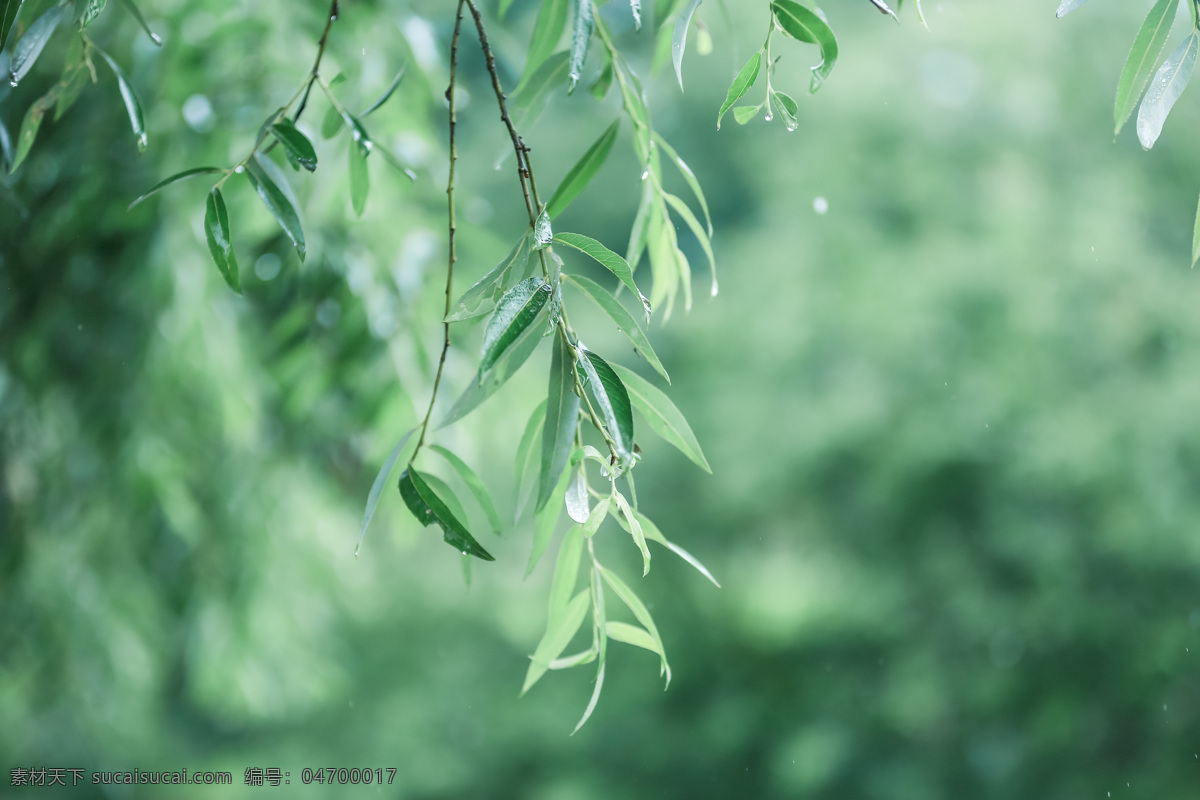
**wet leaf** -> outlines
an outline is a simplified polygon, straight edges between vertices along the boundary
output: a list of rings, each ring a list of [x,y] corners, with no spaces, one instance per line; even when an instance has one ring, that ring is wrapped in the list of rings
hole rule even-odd
[[[157,46],[162,46],[162,39],[152,31],[139,8],[133,0],[122,0],[122,3],[135,18],[140,26],[153,43]]]
[[[632,461],[633,439],[633,419],[628,392],[610,365],[596,354],[586,350],[580,345],[578,349],[578,367],[586,378],[584,389],[592,398],[593,404],[615,447],[617,456],[623,465],[627,465]]]
[[[119,88],[130,122],[132,130],[136,138],[139,151],[144,150],[147,145],[147,135],[145,127],[144,113],[141,104],[129,82],[117,63],[106,53],[93,45],[93,47],[102,57],[112,70],[117,79]]]
[[[638,351],[657,372],[670,382],[669,376],[652,347],[647,337],[632,316],[612,293],[599,284],[583,276],[568,275],[567,278],[578,287],[609,316],[617,326],[619,331],[628,338]]]
[[[496,309],[485,330],[480,365],[480,375],[486,373],[539,319],[553,292],[551,285],[539,277],[531,277],[519,283],[507,292],[497,304]]]
[[[711,469],[689,425],[683,415],[665,394],[635,372],[619,365],[612,366],[625,386],[633,406],[637,408],[653,431],[678,449],[698,466],[711,474]]]
[[[29,72],[58,26],[67,16],[67,8],[62,5],[54,5],[35,20],[18,40],[12,49],[9,62],[9,81],[14,87]]]
[[[1139,140],[1146,150],[1153,147],[1172,108],[1188,84],[1194,68],[1200,43],[1200,35],[1194,30],[1168,57],[1159,69],[1149,87],[1141,104],[1137,120],[1137,132]]]
[[[635,30],[640,30],[642,22],[641,17],[641,4],[640,0],[630,0],[631,11],[635,25]]]
[[[104,9],[108,0],[87,0],[80,18],[80,27],[85,28],[89,26]]]
[[[1056,12],[1056,17],[1061,18],[1083,5],[1088,0],[1062,0]]]
[[[574,390],[575,379],[571,349],[563,333],[560,329],[556,332],[553,346],[547,397],[546,416],[542,439],[539,486],[534,511],[542,511],[566,466],[573,447],[579,415],[580,399]]]
[[[246,163],[246,174],[262,201],[275,218],[294,245],[302,262],[305,258],[306,252],[305,240],[295,197],[275,163],[260,154],[257,154]]]
[[[361,217],[365,209],[365,205],[369,191],[369,175],[366,157],[358,146],[350,146],[349,151],[349,184],[353,210],[357,217]]]
[[[592,0],[573,0],[574,20],[569,59],[568,86],[568,94],[572,93],[581,75],[589,44],[594,31],[593,6]]]
[[[495,533],[501,533],[505,528],[490,494],[483,482],[469,465],[455,454],[447,449],[438,445],[429,445],[430,450],[439,454],[449,463],[462,480],[476,500]]]
[[[574,233],[562,233],[554,236],[554,241],[578,250],[589,256],[611,272],[627,286],[641,302],[648,318],[651,312],[650,303],[640,291],[633,280],[632,271],[626,260],[597,241],[589,237]]]
[[[534,76],[555,50],[566,27],[568,7],[568,0],[543,0],[533,31],[523,72],[513,93],[517,94],[523,91],[531,82]]]
[[[369,155],[373,147],[373,143],[364,127],[357,117],[343,110],[341,117],[350,129],[354,143],[356,144],[360,153],[364,158]]]
[[[83,36],[75,36],[71,41],[64,63],[64,69],[59,85],[59,89],[55,105],[55,121],[59,120],[62,116],[77,100],[83,89],[90,82],[91,74],[85,62]]]
[[[238,267],[231,241],[227,210],[220,190],[214,186],[207,197],[204,224],[206,238],[211,255],[219,271],[231,289],[241,295],[241,288]]]
[[[0,120],[0,170],[7,172],[12,168],[14,155],[11,140],[6,126]]]
[[[541,250],[547,247],[553,239],[553,234],[550,217],[544,207],[536,219],[533,230],[533,250]]]
[[[685,49],[688,30],[693,16],[702,0],[690,0],[676,20],[674,26],[671,45],[671,55],[679,86],[683,90],[682,71],[682,61]]]
[[[405,433],[392,449],[377,475],[369,492],[361,528],[360,539],[354,555],[357,555],[365,538],[365,533],[374,514],[383,490],[389,480],[391,472],[398,458],[416,429],[415,427]]]
[[[546,214],[552,219],[558,216],[587,185],[603,165],[609,154],[615,141],[620,120],[616,119],[589,148],[581,158],[568,172],[553,194],[546,206]]]
[[[469,533],[463,523],[454,516],[442,499],[438,497],[421,474],[410,468],[402,473],[399,483],[400,493],[406,505],[417,520],[424,526],[437,523],[443,529],[445,541],[457,550],[487,561],[495,560]]]
[[[773,0],[771,7],[776,20],[785,33],[800,41],[819,45],[823,61],[812,69],[813,74],[809,91],[815,93],[834,68],[838,55],[838,46],[833,32],[825,21],[814,12],[792,0]]]
[[[467,290],[454,305],[450,314],[445,318],[445,322],[454,322],[469,319],[489,312],[493,308],[482,301],[494,300],[505,292],[512,277],[524,273],[530,254],[530,233],[528,229],[505,258],[494,268]]]
[[[1114,135],[1118,134],[1132,113],[1145,88],[1147,82],[1154,73],[1154,67],[1168,37],[1176,15],[1178,0],[1158,0],[1145,19],[1136,36],[1119,78],[1114,109]]]
[[[148,191],[129,204],[128,209],[131,209],[150,197],[156,194],[163,189],[175,183],[197,175],[204,174],[222,173],[227,170],[217,167],[197,167],[177,173],[165,179],[157,184]]]
[[[317,156],[310,140],[300,131],[295,126],[292,121],[284,117],[271,125],[269,130],[285,149],[291,159],[310,172],[314,171],[317,165]]]

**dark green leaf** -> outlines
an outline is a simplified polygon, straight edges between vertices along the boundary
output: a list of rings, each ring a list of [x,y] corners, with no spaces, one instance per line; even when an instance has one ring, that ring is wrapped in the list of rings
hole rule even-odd
[[[400,84],[406,72],[406,68],[402,67],[397,73],[383,94],[358,116],[364,118],[383,106],[388,101]]]
[[[523,696],[545,673],[549,668],[550,663],[560,655],[577,633],[585,619],[588,608],[589,591],[585,590],[580,592],[569,602],[561,615],[548,621],[547,628],[533,655],[521,692]]]
[[[532,277],[517,284],[502,297],[484,333],[480,367],[481,375],[486,372],[530,329],[535,325],[552,294],[552,287],[540,277]]]
[[[66,16],[66,6],[56,5],[46,11],[33,22],[16,43],[11,52],[9,64],[9,82],[14,86],[29,72],[58,26]]]
[[[27,109],[17,136],[16,151],[11,161],[10,173],[15,171],[21,164],[27,156],[40,128],[45,113],[40,103],[36,102]]]
[[[1178,0],[1158,0],[1145,19],[1136,36],[1119,78],[1114,109],[1114,135],[1118,134],[1131,114],[1154,71],[1155,64],[1166,42],[1175,18]]]
[[[11,51],[12,40],[16,34],[16,22],[25,4],[25,0],[19,0],[15,4],[7,0],[0,10],[0,53],[6,53]],[[8,72],[7,67],[3,67],[3,72]]]
[[[826,22],[814,12],[792,0],[773,0],[771,7],[775,17],[783,31],[797,40],[818,45],[822,56],[822,62],[812,69],[813,73],[810,90],[815,93],[831,72],[838,58],[838,47],[835,36]]]
[[[592,0],[573,0],[574,20],[569,60],[568,93],[572,93],[577,82],[581,76],[589,44],[594,31],[593,6]]]
[[[567,275],[568,279],[577,286],[603,310],[617,326],[619,331],[628,338],[638,351],[663,378],[670,382],[669,376],[652,347],[647,337],[632,316],[612,293],[599,284],[583,276],[575,275]]]
[[[627,465],[632,461],[633,441],[633,420],[629,396],[626,388],[611,367],[602,358],[580,346],[578,350],[578,366],[585,376],[584,387],[592,399],[594,405],[615,447],[617,456],[623,465]]]
[[[494,300],[508,290],[508,282],[512,277],[524,273],[530,254],[530,233],[528,229],[522,237],[503,260],[482,278],[470,287],[458,300],[444,321],[453,322],[469,319],[489,312],[493,307],[483,303],[484,300]]]
[[[155,45],[161,46],[162,42],[161,38],[151,30],[140,10],[133,0],[122,0],[123,4],[135,18],[144,31]]]
[[[491,370],[478,372],[461,396],[457,400],[438,427],[444,427],[462,418],[477,407],[500,388],[525,362],[537,347],[542,338],[539,326],[534,325],[529,327],[523,335],[499,359]]]
[[[207,197],[204,224],[206,237],[209,249],[216,266],[231,289],[240,294],[241,288],[238,267],[231,240],[227,210],[220,190],[214,186]]]
[[[464,461],[455,454],[445,448],[438,445],[430,445],[429,449],[437,453],[447,460],[463,481],[478,503],[496,533],[500,533],[505,527],[502,522],[490,494],[480,478]]]
[[[1200,35],[1194,30],[1165,61],[1156,74],[1141,104],[1137,120],[1137,132],[1139,140],[1144,148],[1151,149],[1157,140],[1168,115],[1190,80],[1196,61]]]
[[[637,296],[642,303],[648,317],[650,313],[650,306],[649,302],[636,286],[628,263],[623,258],[594,239],[576,233],[562,233],[555,236],[554,241],[581,251],[592,258],[611,272],[619,279]]]
[[[711,474],[711,469],[691,429],[683,415],[665,394],[635,372],[619,365],[612,366],[625,385],[632,403],[642,415],[655,433],[678,449],[698,466]]]
[[[310,172],[314,171],[317,165],[317,156],[310,140],[302,132],[297,129],[292,121],[285,117],[275,122],[268,129],[283,146],[291,158],[294,158],[296,162]]]
[[[64,69],[59,85],[55,108],[55,118],[56,122],[74,104],[91,77],[84,55],[84,45],[82,36],[72,37],[64,63]]]
[[[535,508],[535,512],[543,509],[567,464],[574,442],[579,413],[580,399],[574,390],[575,379],[570,346],[561,330],[556,333],[553,346],[547,398],[547,410],[542,439],[539,486]]]
[[[336,135],[341,129],[345,123],[341,115],[336,108],[330,106],[327,110],[323,118],[320,131],[322,138],[329,139]]]
[[[564,498],[571,476],[569,471],[564,471],[558,478],[548,500],[540,510],[535,511],[535,527],[532,547],[526,573],[526,578],[533,572],[540,560],[554,532],[564,505]]]
[[[295,197],[275,164],[264,157],[257,154],[248,161],[246,174],[262,201],[275,218],[294,245],[301,260],[305,260],[306,252],[305,240]]]
[[[100,54],[113,71],[117,79],[119,88],[130,122],[131,128],[137,140],[138,151],[144,150],[147,145],[147,136],[143,110],[141,104],[123,72],[114,60],[106,53],[93,45],[93,49]]]
[[[81,28],[85,28],[90,25],[103,10],[106,6],[108,0],[87,0],[80,18],[80,24]]]
[[[128,207],[129,210],[168,186],[193,176],[203,174],[221,173],[227,171],[217,167],[197,167],[177,173],[165,179],[157,184],[148,191],[134,200]]]
[[[445,541],[460,552],[488,561],[495,560],[469,533],[462,522],[455,517],[442,499],[438,497],[421,474],[410,468],[402,473],[399,483],[399,491],[406,505],[414,516],[424,527],[435,523],[442,527]]]
[[[366,157],[358,147],[353,146],[349,147],[349,181],[352,204],[356,216],[361,217],[363,213],[369,190],[369,175]]]
[[[616,138],[620,119],[612,123],[590,147],[581,158],[568,172],[551,197],[546,207],[546,214],[552,219],[558,216],[586,186],[602,166],[610,153]]]
[[[761,105],[752,107],[748,106],[737,107],[733,108],[733,112],[735,119],[738,124],[745,125],[756,116],[761,108]]]
[[[10,170],[12,166],[14,155],[11,140],[6,126],[0,120],[0,169],[6,172]]]
[[[1082,6],[1088,0],[1062,0],[1056,12],[1056,16],[1060,18]]]
[[[395,464],[402,451],[416,429],[415,427],[404,434],[392,449],[377,475],[369,492],[361,528],[360,539],[355,551],[356,557],[365,538],[365,534],[378,504],[380,497]]]
[[[672,60],[680,88],[683,89],[682,72],[682,61],[686,44],[687,35],[691,20],[702,0],[690,0],[675,22],[671,46]]]
[[[444,501],[448,509],[455,518],[466,524],[469,520],[465,507],[448,483],[432,473],[422,473],[422,476],[437,496]]]
[[[522,76],[513,94],[519,93],[530,84],[534,76],[555,50],[566,26],[568,7],[568,0],[543,0],[534,28]]]

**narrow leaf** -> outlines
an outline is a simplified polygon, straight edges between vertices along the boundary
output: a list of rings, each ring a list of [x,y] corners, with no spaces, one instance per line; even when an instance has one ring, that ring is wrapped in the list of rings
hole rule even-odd
[[[214,186],[207,198],[204,224],[206,237],[209,249],[216,266],[231,289],[241,295],[241,288],[238,267],[231,241],[227,210],[220,190]]]
[[[525,362],[541,342],[539,326],[533,325],[526,329],[525,333],[500,357],[491,370],[485,371],[480,370],[457,400],[438,427],[444,427],[464,417],[497,391]]]
[[[445,541],[457,550],[487,561],[495,560],[469,533],[463,523],[456,518],[441,498],[440,499],[420,473],[410,468],[402,473],[399,484],[400,493],[410,511],[423,526],[437,524],[443,529]]]
[[[341,115],[335,107],[330,106],[327,110],[323,118],[320,131],[322,138],[329,139],[336,135],[341,129],[345,123]]]
[[[604,520],[608,515],[611,504],[610,498],[606,496],[600,499],[590,511],[587,522],[583,524],[583,529],[585,537],[590,537],[594,535]],[[601,462],[607,470],[608,460],[602,458]]]
[[[84,40],[82,36],[76,36],[71,39],[64,62],[64,69],[59,84],[56,88],[58,92],[55,104],[55,121],[59,120],[62,116],[77,100],[83,89],[90,82],[91,74],[86,62]]]
[[[528,129],[541,113],[551,89],[559,86],[568,76],[568,53],[564,51],[552,54],[529,79],[519,92],[513,92],[510,104],[510,114],[518,130]],[[505,151],[510,155],[513,149],[506,146]]]
[[[248,160],[246,174],[262,201],[275,218],[294,245],[301,260],[306,258],[306,246],[303,231],[296,202],[286,181],[276,180],[282,176],[275,164],[257,153],[253,158]],[[264,161],[271,166],[266,167]],[[273,177],[272,172],[278,173]]]
[[[162,46],[162,39],[151,30],[140,10],[133,0],[122,0],[123,5],[127,8],[153,43],[157,46]]]
[[[66,16],[67,10],[64,5],[54,5],[35,20],[16,43],[12,50],[9,62],[9,81],[13,87],[29,72],[52,35]]]
[[[632,461],[633,439],[633,422],[629,396],[626,388],[609,365],[601,357],[584,349],[581,344],[578,348],[578,365],[586,377],[585,389],[591,396],[595,407],[616,449],[616,454],[622,464],[628,465]]]
[[[350,129],[354,141],[362,156],[367,157],[373,148],[373,143],[361,121],[356,117],[348,112],[343,111],[341,117]]]
[[[468,289],[454,305],[450,314],[445,318],[446,322],[462,321],[490,312],[493,308],[485,304],[483,300],[494,300],[508,290],[508,282],[514,275],[523,274],[530,254],[530,233],[528,230],[499,264]]]
[[[535,527],[532,547],[526,573],[526,578],[533,572],[540,560],[553,535],[564,505],[564,498],[569,481],[571,477],[569,471],[564,471],[557,481],[545,506],[535,513]]]
[[[1195,66],[1200,35],[1194,30],[1170,55],[1161,66],[1150,85],[1141,104],[1137,120],[1137,132],[1139,140],[1146,150],[1153,147],[1172,108],[1186,87]]]
[[[438,445],[429,445],[429,449],[441,455],[451,466],[463,481],[476,500],[495,532],[500,533],[505,528],[490,494],[486,487],[476,473],[460,458],[455,454],[447,449]]]
[[[819,45],[823,61],[812,69],[813,73],[810,91],[815,93],[834,68],[838,55],[838,46],[833,32],[826,22],[814,12],[792,0],[773,0],[771,7],[777,21],[785,33],[800,41]]]
[[[107,4],[107,0],[87,0],[86,4],[80,18],[80,27],[85,28],[89,26],[104,9]]]
[[[588,484],[585,466],[582,462],[572,469],[572,477],[567,489],[564,502],[569,517],[578,524],[584,525],[588,522],[590,517]]]
[[[640,647],[656,654],[659,653],[658,644],[650,634],[642,628],[626,623],[615,621],[608,621],[606,625],[606,633],[609,638],[616,641]]]
[[[667,685],[669,685],[671,673],[659,633],[650,614],[644,604],[628,585],[617,575],[603,566],[596,565],[605,581],[632,612],[637,620],[641,623],[657,645],[656,651],[661,657],[662,671],[665,675]]]
[[[535,220],[533,231],[533,242],[532,249],[536,251],[544,249],[549,245],[553,238],[553,233],[550,216],[544,207]]]
[[[269,130],[285,149],[290,157],[311,173],[317,167],[317,156],[311,141],[302,132],[297,129],[292,121],[284,117],[270,126]]]
[[[574,390],[575,378],[570,346],[561,330],[556,333],[553,346],[547,398],[547,410],[542,440],[539,487],[534,511],[542,511],[567,464],[573,446],[579,415],[580,399]]]
[[[128,209],[131,209],[168,186],[191,177],[202,174],[224,173],[227,170],[217,167],[197,167],[177,173],[165,179],[157,184],[148,191],[129,204]]]
[[[672,60],[680,88],[683,89],[682,72],[682,61],[686,44],[687,35],[691,20],[702,0],[690,0],[675,22],[671,45]]]
[[[586,186],[602,166],[610,153],[616,138],[620,122],[619,118],[612,123],[590,147],[581,158],[568,172],[556,189],[546,206],[546,214],[552,219],[558,216]]]
[[[652,430],[662,438],[674,446],[697,465],[711,474],[712,470],[684,416],[665,394],[635,372],[619,365],[613,365],[614,369],[623,381],[633,405],[643,416]]]
[[[646,543],[646,539],[640,523],[623,494],[614,490],[614,497],[619,511],[623,516],[626,523],[624,527],[628,530],[642,555],[644,568],[643,577],[648,573],[651,561],[651,556]]]
[[[650,314],[650,303],[640,291],[633,280],[632,271],[626,260],[597,241],[583,235],[572,233],[562,233],[554,236],[554,241],[578,250],[589,256],[611,272],[629,288],[641,302],[648,318]]]
[[[468,517],[465,506],[448,483],[436,475],[429,473],[422,473],[423,478],[439,498],[443,500],[451,514],[457,519],[467,525]]]
[[[552,622],[563,617],[573,596],[577,580],[584,537],[582,528],[573,525],[564,536],[557,558],[549,595],[548,612],[548,619]]]
[[[358,146],[350,146],[349,151],[349,184],[353,210],[358,218],[362,216],[369,191],[369,175],[366,157]]]
[[[392,449],[377,475],[369,492],[361,528],[360,539],[354,554],[357,556],[364,540],[367,529],[374,514],[383,490],[389,480],[391,472],[400,454],[416,429],[415,427],[404,434]]]
[[[26,158],[35,140],[45,113],[40,103],[36,102],[27,109],[17,136],[16,151],[11,160],[10,172],[14,172]]]
[[[529,85],[534,76],[555,50],[566,27],[568,7],[568,0],[543,0],[533,31],[523,73],[513,93],[518,94]]]
[[[643,185],[643,190],[631,229],[629,242],[625,258],[631,271],[636,270],[646,246],[648,222],[655,194],[653,185],[647,180]]]
[[[388,101],[400,84],[406,72],[406,68],[402,67],[397,73],[383,94],[358,116],[363,119],[384,105]]]
[[[93,45],[93,49],[100,54],[115,74],[120,92],[129,118],[132,130],[136,138],[139,151],[144,150],[147,146],[147,135],[145,127],[144,113],[140,102],[123,72],[114,60],[106,53]]]
[[[710,239],[713,232],[712,220],[707,202],[699,182],[695,175],[687,164],[683,160],[669,143],[656,132],[653,139],[666,154],[679,171],[692,190],[703,212],[707,226],[707,234]]]
[[[619,331],[628,338],[638,351],[660,375],[670,383],[670,378],[653,349],[647,337],[632,316],[612,293],[599,284],[583,276],[568,274],[567,278],[579,288],[609,316],[617,326]]]
[[[1148,81],[1154,72],[1154,67],[1168,37],[1175,18],[1178,0],[1158,0],[1145,19],[1136,36],[1119,78],[1114,109],[1114,137],[1119,132],[1132,113]]]
[[[593,7],[592,0],[573,0],[574,16],[574,24],[570,49],[568,81],[568,93],[572,93],[581,75],[589,44],[594,30]]]
[[[522,696],[543,676],[553,662],[569,644],[582,625],[588,610],[588,590],[577,593],[561,616],[548,622],[547,628],[533,655],[521,692]]]
[[[1198,204],[1196,219],[1194,225],[1192,257],[1192,266],[1194,267],[1197,261],[1200,260],[1200,204]]]
[[[691,210],[681,199],[672,194],[664,192],[663,197],[671,207],[684,221],[697,239],[709,262],[714,288],[717,284],[715,258],[708,235]],[[715,287],[713,294],[716,294]]]
[[[1062,0],[1056,12],[1056,17],[1061,18],[1083,5],[1088,0]]]
[[[640,30],[642,22],[641,17],[641,4],[640,0],[630,0],[631,11],[634,21],[636,30]]]
[[[485,330],[480,365],[480,375],[486,373],[517,341],[524,333],[532,327],[552,295],[552,287],[541,278],[535,276],[520,282],[506,293],[498,303],[496,309]]]
[[[14,155],[11,140],[6,126],[0,120],[0,170],[7,172],[12,168]]]
[[[707,568],[697,559],[681,547],[666,539],[654,523],[638,511],[634,514],[640,523],[646,539],[665,546],[696,569],[716,586],[720,589],[720,585]]]
[[[18,0],[14,5],[11,0],[7,0],[0,10],[0,53],[6,53],[11,51],[12,40],[16,36],[17,20],[24,6],[26,0]],[[5,65],[2,70],[5,74],[9,70]],[[5,63],[0,59],[0,64]]]
[[[524,429],[517,449],[515,465],[515,481],[514,524],[520,520],[524,507],[524,502],[536,480],[536,469],[532,466],[534,462],[533,452],[540,452],[540,441],[546,412],[547,400],[542,400],[533,410]]]

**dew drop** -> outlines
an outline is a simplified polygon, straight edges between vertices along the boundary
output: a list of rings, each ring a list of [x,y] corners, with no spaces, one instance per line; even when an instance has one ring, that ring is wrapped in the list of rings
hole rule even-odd
[[[145,131],[138,136],[137,145],[139,152],[145,151],[148,145],[148,140]]]
[[[14,88],[18,86],[18,80],[14,79],[10,79],[10,86]]]
[[[649,170],[645,170],[641,176],[641,180],[646,180],[649,176]]]
[[[711,296],[715,298],[718,294],[718,284],[716,280],[714,280],[711,287]]]
[[[158,46],[162,46],[162,39],[159,35],[154,33],[150,33],[150,37],[153,43]]]
[[[769,122],[773,120],[773,116],[772,114],[768,114],[764,117],[765,121]]]

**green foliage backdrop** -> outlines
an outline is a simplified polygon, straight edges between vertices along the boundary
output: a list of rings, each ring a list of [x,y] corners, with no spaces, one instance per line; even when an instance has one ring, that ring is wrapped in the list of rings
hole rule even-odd
[[[528,579],[532,509],[501,536],[473,503],[464,503],[472,531],[496,563],[476,562],[465,587],[459,557],[413,519],[390,481],[357,559],[363,502],[393,445],[425,412],[441,348],[446,258],[446,107],[452,3],[343,2],[321,74],[346,73],[336,96],[363,111],[406,69],[394,95],[364,124],[417,179],[372,156],[361,216],[351,195],[351,137],[322,138],[323,100],[303,120],[321,167],[294,174],[307,244],[305,261],[244,181],[224,192],[240,269],[240,296],[213,266],[204,234],[205,177],[174,186],[127,212],[127,203],[179,169],[242,160],[266,116],[294,93],[311,67],[328,3],[141,2],[158,48],[117,3],[87,28],[141,97],[149,146],[141,154],[114,74],[102,71],[57,123],[48,117],[19,171],[0,180],[0,760],[5,796],[113,796],[92,786],[60,791],[10,788],[13,767],[230,770],[235,787],[133,787],[121,797],[329,796],[598,798],[615,797],[997,798],[1188,797],[1200,776],[1199,441],[1192,413],[1200,393],[1200,331],[1187,255],[1200,163],[1189,137],[1200,115],[1185,93],[1148,154],[1130,129],[1112,140],[1113,96],[1131,38],[1155,4],[1096,1],[1057,21],[1052,2],[925,5],[928,33],[905,3],[898,26],[865,3],[827,4],[839,46],[836,70],[810,95],[818,48],[789,41],[770,86],[796,100],[796,131],[783,118],[714,125],[730,83],[762,40],[770,5],[725,19],[716,3],[699,6],[689,37],[712,36],[714,52],[686,51],[682,95],[669,57],[651,80],[654,10],[636,34],[623,2],[599,8],[645,81],[656,129],[694,169],[712,212],[721,293],[651,322],[649,336],[714,474],[637,426],[639,510],[710,568],[721,589],[657,548],[650,576],[616,524],[594,542],[600,558],[638,592],[657,623],[674,675],[664,694],[655,653],[613,645],[604,693],[588,725],[568,737],[592,691],[593,671],[554,672],[517,698],[543,627],[557,540]],[[503,258],[529,225],[483,60],[473,42],[459,54],[456,298]],[[515,515],[515,456],[532,409],[546,394],[547,345],[486,404],[435,439],[473,465],[506,521]],[[599,103],[584,90],[603,66],[594,41],[580,84],[525,127],[544,198],[620,112],[618,89]],[[604,167],[554,224],[623,250],[644,184],[628,118]],[[483,4],[505,85],[518,82],[540,4],[513,0],[503,22]],[[33,69],[0,103],[0,120],[15,132],[26,109],[59,79],[67,41],[53,38]],[[614,364],[638,365],[629,342],[572,288],[572,322]],[[475,378],[484,318],[452,333],[442,410]],[[391,787],[298,786],[302,768],[396,767]],[[290,770],[289,789],[243,787],[246,767]],[[681,221],[678,245],[704,287],[707,254]],[[450,464],[426,453],[428,471],[471,499]],[[575,250],[557,247],[567,264],[600,281]],[[679,174],[665,170],[664,190],[690,198]],[[1159,48],[1173,53],[1189,34],[1180,26]]]

